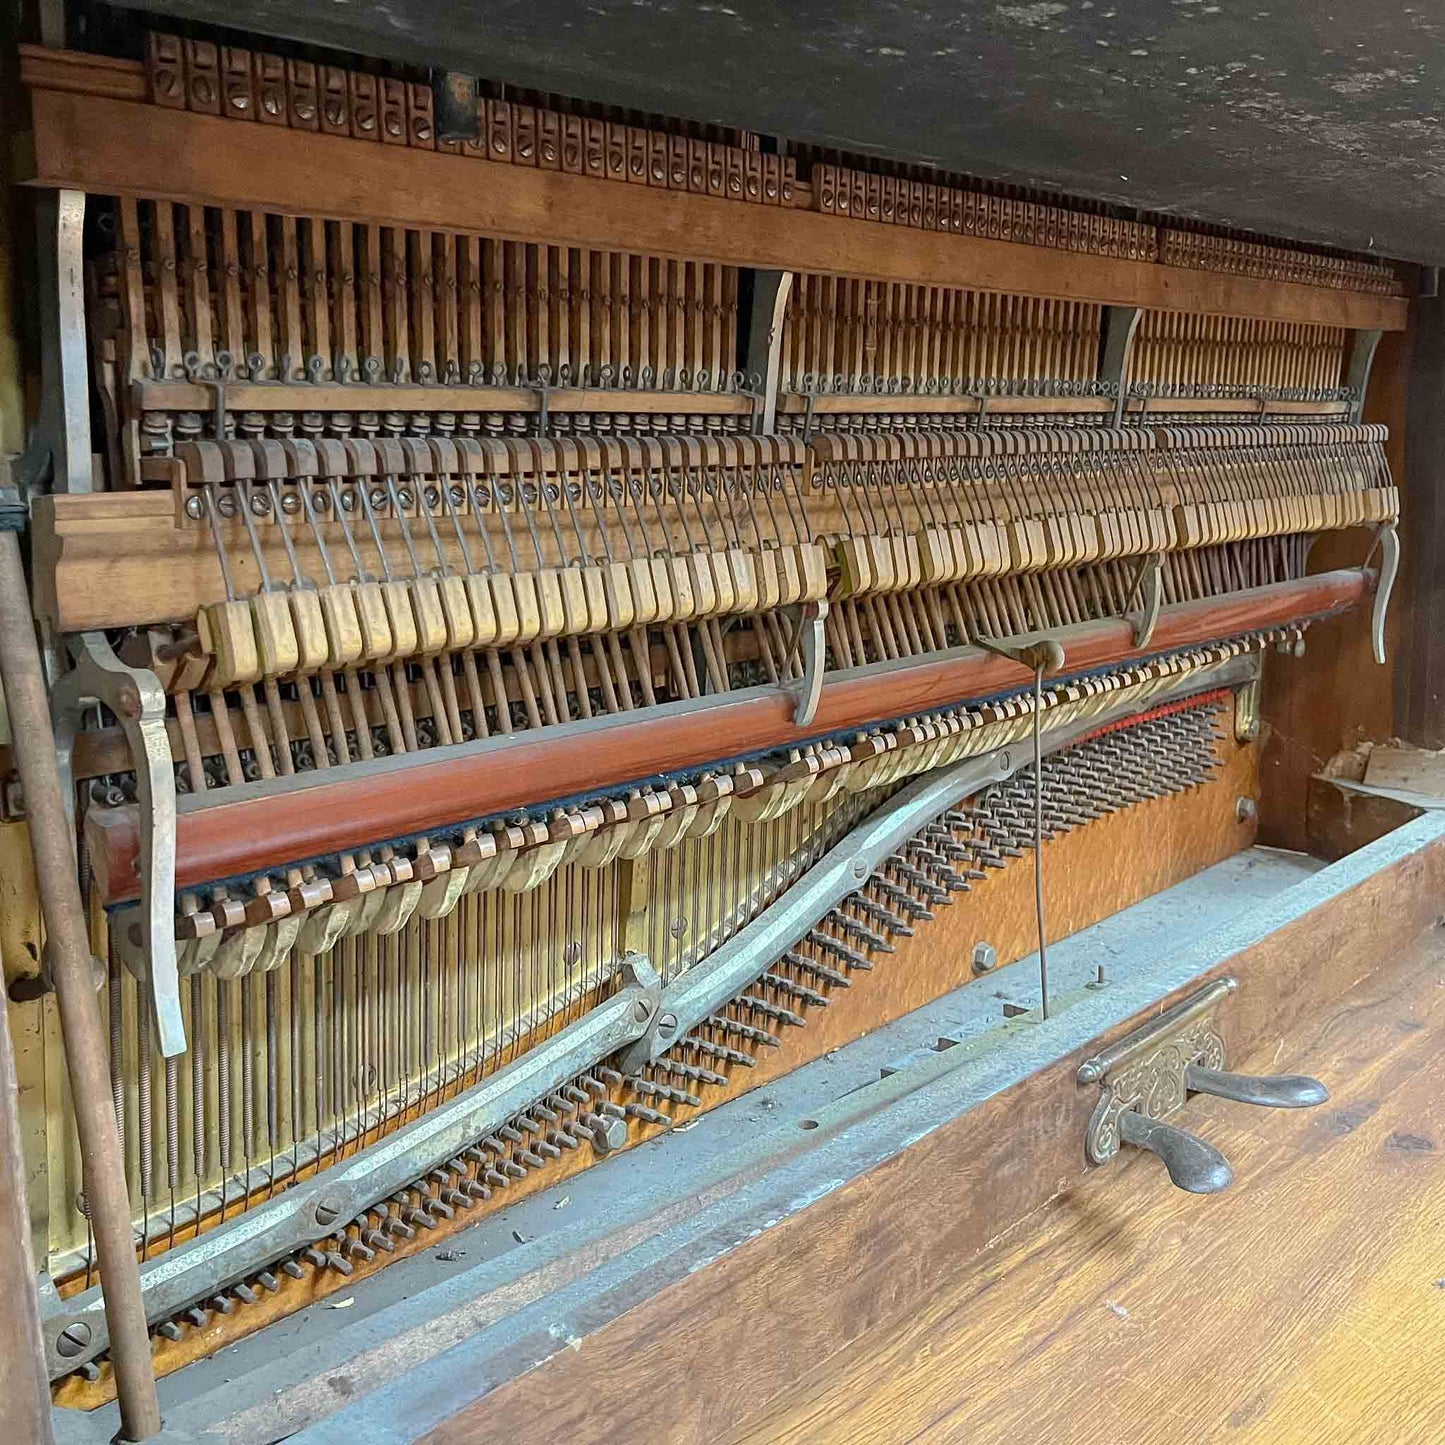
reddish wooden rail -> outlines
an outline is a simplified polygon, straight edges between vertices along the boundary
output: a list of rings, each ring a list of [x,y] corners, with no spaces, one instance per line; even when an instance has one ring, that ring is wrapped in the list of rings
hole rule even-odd
[[[177,821],[177,887],[184,888],[444,828],[487,816],[597,792],[656,776],[1018,689],[1032,677],[1022,666],[980,649],[967,647],[940,656],[834,674],[825,681],[815,721],[805,730],[793,725],[793,698],[776,688],[758,688],[663,710],[615,715],[563,729],[544,730],[182,798]],[[1334,613],[1361,601],[1371,587],[1371,572],[1345,569],[1216,598],[1164,607],[1147,654],[1134,648],[1130,623],[1111,619],[1077,625],[1059,634],[1066,650],[1065,676]],[[138,814],[134,805],[90,811],[86,838],[103,899],[113,903],[137,896]]]

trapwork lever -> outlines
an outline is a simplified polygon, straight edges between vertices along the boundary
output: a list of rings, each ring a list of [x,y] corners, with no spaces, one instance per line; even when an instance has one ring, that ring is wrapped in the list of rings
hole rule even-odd
[[[73,824],[72,751],[85,703],[99,701],[114,714],[125,734],[134,766],[141,832],[139,867],[141,882],[140,924],[143,935],[138,951],[153,1006],[161,1054],[169,1058],[186,1052],[186,1040],[179,994],[174,928],[176,801],[172,758],[165,723],[165,695],[157,677],[150,671],[127,666],[116,655],[102,633],[79,634],[68,639],[74,665],[51,689],[51,707],[57,750]]]

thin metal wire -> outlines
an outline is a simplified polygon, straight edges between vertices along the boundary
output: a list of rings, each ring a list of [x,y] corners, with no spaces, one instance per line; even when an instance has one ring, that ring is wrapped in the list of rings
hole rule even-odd
[[[1038,937],[1039,970],[1041,994],[1041,1015],[1046,1021],[1049,1017],[1049,993],[1042,851],[1043,835],[1042,819],[1043,809],[1043,769],[1041,743],[1041,723],[1043,666],[1041,662],[1035,669],[1032,732],[1034,760],[1034,861],[1035,907]]]

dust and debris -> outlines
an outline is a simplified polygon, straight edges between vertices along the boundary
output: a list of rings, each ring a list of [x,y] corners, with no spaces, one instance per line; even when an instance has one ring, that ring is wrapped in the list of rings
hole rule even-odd
[[[563,1195],[553,1206],[553,1210],[558,1211],[567,1207],[571,1203],[570,1196]]]
[[[438,1251],[434,1257],[437,1261],[449,1263],[458,1261],[465,1258],[466,1250],[447,1248]]]
[[[1110,1300],[1105,1302],[1107,1307],[1117,1318],[1125,1320],[1129,1319],[1129,1313],[1128,1309],[1114,1301]]]
[[[1067,8],[1066,4],[1054,3],[1050,0],[1037,0],[1037,3],[997,6],[995,12],[1001,19],[1027,27],[1049,28],[1047,22],[1054,17],[1065,12]]]
[[[1369,95],[1383,88],[1392,89],[1400,83],[1415,83],[1412,77],[1403,76],[1398,69],[1386,68],[1378,71],[1359,71],[1329,81],[1329,86],[1335,93],[1350,97],[1360,97]]]
[[[355,1302],[354,1297],[349,1296],[343,1299],[335,1301],[328,1301],[326,1307],[335,1310],[340,1310],[349,1308],[353,1306]]]
[[[518,1244],[530,1242],[530,1237],[523,1234],[519,1231],[514,1229],[512,1232],[512,1237]]]
[[[1427,1136],[1406,1132],[1397,1131],[1391,1134],[1386,1141],[1386,1148],[1407,1153],[1435,1153],[1436,1146],[1433,1140]]]

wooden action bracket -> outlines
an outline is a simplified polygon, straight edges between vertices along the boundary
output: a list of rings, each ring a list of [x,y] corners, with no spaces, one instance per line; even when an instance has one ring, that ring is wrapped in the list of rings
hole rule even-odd
[[[644,234],[654,255],[766,269],[822,272],[914,284],[955,285],[964,274],[977,289],[1144,307],[1387,330],[1404,329],[1409,305],[1404,297],[1176,264],[1052,247],[998,237],[879,224],[862,210],[794,205],[786,180],[777,206],[733,205],[724,194],[695,193],[463,156],[442,149],[380,144],[281,125],[238,123],[224,117],[147,103],[144,71],[131,63],[28,47],[21,49],[22,79],[31,93],[33,147],[21,183],[107,195],[154,196],[163,177],[167,196],[217,206],[252,207],[375,224],[426,227],[625,252]]]

